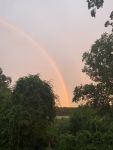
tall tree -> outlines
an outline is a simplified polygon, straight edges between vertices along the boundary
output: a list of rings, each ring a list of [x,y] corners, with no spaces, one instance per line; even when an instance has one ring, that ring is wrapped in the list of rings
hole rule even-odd
[[[95,107],[100,106],[111,106],[113,103],[113,34],[108,34],[106,33],[102,35],[100,39],[96,40],[94,44],[92,46],[90,50],[90,51],[84,53],[83,56],[83,60],[85,63],[85,65],[82,71],[86,73],[90,78],[90,79],[94,81],[96,83],[88,85],[80,86],[75,87],[73,101],[79,101],[80,99],[85,100],[91,105],[92,103]]]
[[[4,103],[7,101],[8,103],[9,98],[11,95],[11,90],[9,86],[10,86],[11,82],[11,78],[7,76],[3,73],[2,69],[0,67],[0,109],[4,108],[3,105],[7,103]]]
[[[47,129],[50,124],[53,120],[55,116],[55,99],[56,97],[49,82],[41,80],[39,76],[37,75],[31,75],[21,78],[17,81],[15,86],[13,90],[12,103],[13,106],[10,115],[12,119],[10,119],[10,123],[12,127],[11,126],[10,133],[11,137],[9,141],[10,148],[15,150],[20,148],[21,150],[26,148],[27,150],[42,149],[47,143]]]
[[[23,106],[24,107],[29,109],[29,111],[32,111],[32,107],[34,112],[35,109],[37,111],[37,115],[51,121],[54,119],[55,113],[55,99],[56,97],[52,89],[52,87],[49,82],[45,81],[42,81],[38,75],[30,75],[19,79],[16,84],[13,90],[13,103],[16,104],[22,104]]]
[[[113,84],[113,34],[109,34],[106,33],[102,34],[101,38],[95,41],[95,42],[92,46],[89,52],[85,52],[83,55],[83,60],[85,63],[85,67],[84,65],[83,72],[84,72],[94,81],[99,83],[103,83],[109,86]]]
[[[11,107],[11,95],[12,93],[10,88],[11,78],[7,76],[3,73],[2,69],[0,67],[0,148],[1,150],[4,149],[4,150],[6,149],[8,150],[8,141],[9,137],[8,136],[9,120],[8,114],[9,114]]]

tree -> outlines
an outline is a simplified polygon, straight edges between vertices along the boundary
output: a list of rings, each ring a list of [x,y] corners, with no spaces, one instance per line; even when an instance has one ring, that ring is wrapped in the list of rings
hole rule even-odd
[[[7,76],[4,74],[3,73],[2,69],[0,67],[0,89],[3,88],[1,89],[6,88],[8,88],[11,82],[11,78]]]
[[[55,116],[55,99],[56,97],[49,82],[45,81],[42,81],[38,75],[30,75],[19,79],[16,83],[13,90],[12,101],[12,108],[10,112],[10,121],[9,119],[10,125],[9,134],[10,138],[9,141],[9,145],[10,149],[15,150],[19,149],[24,150],[41,149],[48,144],[47,133],[47,129],[53,120]]]
[[[2,69],[0,67],[0,108],[4,107],[2,106],[5,102],[6,100],[7,102],[7,98],[8,100],[11,94],[11,91],[9,87],[11,83],[11,78],[7,76],[3,73]]]
[[[87,105],[92,107],[95,108],[105,108],[109,109],[110,105],[111,102],[112,104],[113,100],[113,99],[110,94],[108,90],[105,85],[104,85],[100,83],[100,84],[95,85],[93,84],[87,84],[83,86],[84,85],[82,85],[75,87],[74,92],[74,94],[73,101],[77,102],[81,100],[85,101],[83,100],[85,100]]]
[[[74,136],[70,134],[65,134],[67,133],[63,134],[59,136],[59,140],[56,146],[56,150],[75,150],[76,149],[76,145],[75,136]]]
[[[75,135],[78,133],[76,132],[81,132],[83,130],[88,130],[89,128],[89,123],[93,117],[93,120],[96,115],[96,111],[93,110],[93,109],[86,106],[81,106],[77,108],[76,108],[75,112],[73,114],[70,118],[70,129],[73,135]]]
[[[48,120],[51,121],[54,119],[55,115],[55,102],[56,96],[53,91],[52,88],[52,87],[49,82],[45,81],[42,81],[38,75],[29,75],[29,76],[21,78],[17,81],[16,85],[13,90],[13,103],[16,104],[22,104],[26,109],[28,106],[29,111],[32,111],[32,107],[34,112],[34,109],[36,109],[37,113],[38,116]]]
[[[70,125],[71,133],[69,133],[73,136],[74,140],[74,142],[70,137],[70,146],[72,142],[73,145],[74,143],[74,149],[79,150],[106,150],[110,149],[111,150],[113,147],[113,140],[112,142],[113,134],[113,122],[112,117],[109,116],[104,114],[105,115],[100,115],[97,111],[89,107],[85,106],[81,106],[81,107],[76,108],[75,113],[74,112],[70,119]],[[61,141],[65,140],[65,137],[64,139],[60,141],[61,144]],[[67,141],[66,141],[67,143],[69,142]],[[63,143],[62,144],[63,146]]]
[[[7,105],[9,102],[10,104],[11,94],[12,93],[10,87],[11,82],[11,78],[7,76],[3,73],[2,69],[0,67],[0,108],[1,114],[3,110],[7,110],[4,108],[8,106]]]
[[[7,114],[9,113],[9,112],[11,108],[11,95],[12,93],[10,88],[11,78],[7,76],[3,73],[2,69],[0,67],[0,148],[1,150],[4,149],[4,150],[6,149],[8,150],[8,139],[9,139],[8,135],[9,121],[8,123],[9,119]]]
[[[94,17],[96,16],[96,12],[98,8],[99,10],[102,6],[103,8],[104,0],[87,0],[88,5],[88,9],[92,10],[91,11],[91,16]],[[109,18],[111,19],[105,22],[105,27],[110,26],[108,25],[112,26],[112,32],[113,30],[113,21],[112,23],[113,17],[113,10],[110,14]]]
[[[106,33],[102,34],[101,38],[95,41],[95,42],[92,46],[89,52],[85,52],[83,55],[83,60],[85,63],[85,67],[84,65],[83,72],[84,72],[94,81],[100,83],[102,83],[109,86],[112,86],[113,82],[113,51],[113,34],[109,34]]]
[[[96,40],[94,44],[92,46],[89,52],[85,52],[83,55],[83,60],[85,63],[85,65],[82,71],[86,73],[90,78],[92,80],[96,83],[94,85],[94,83],[89,85],[79,86],[75,87],[73,101],[79,101],[80,99],[85,100],[91,105],[93,104],[93,106],[98,107],[103,107],[107,106],[108,107],[112,106],[113,102],[113,34],[108,35],[107,33],[104,33],[101,37],[100,39]]]

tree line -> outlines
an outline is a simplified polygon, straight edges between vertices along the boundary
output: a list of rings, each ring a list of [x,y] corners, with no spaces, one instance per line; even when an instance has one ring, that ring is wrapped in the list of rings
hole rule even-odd
[[[0,69],[0,149],[3,150],[63,150],[111,150],[113,147],[113,106],[113,34],[103,33],[100,38],[96,40],[89,50],[83,54],[83,58],[84,66],[82,71],[93,80],[91,84],[80,85],[75,87],[73,94],[73,102],[83,101],[83,105],[73,109],[69,109],[68,113],[71,116],[68,118],[59,119],[55,118],[56,112],[60,114],[60,110],[55,104],[57,97],[54,92],[51,84],[47,81],[40,79],[39,75],[30,75],[23,77],[19,78],[13,87],[10,86],[11,82],[11,78],[7,76],[3,73],[2,69]],[[62,108],[62,113],[67,114],[67,110]]]

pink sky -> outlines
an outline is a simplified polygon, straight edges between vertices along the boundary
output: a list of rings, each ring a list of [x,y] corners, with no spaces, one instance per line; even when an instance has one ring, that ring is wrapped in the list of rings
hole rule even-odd
[[[90,17],[90,13],[87,8],[87,4],[85,0],[81,0],[77,1],[73,0],[54,0],[56,1],[49,0],[45,1],[39,0],[15,0],[9,1],[5,0],[0,2],[0,62],[1,66],[6,74],[12,77],[13,81],[17,80],[20,77],[29,74],[33,74],[40,73],[42,79],[50,80],[53,85],[54,89],[59,96],[61,106],[72,106],[72,101],[74,86],[85,83],[90,82],[87,76],[83,74],[81,70],[83,66],[82,60],[82,56],[83,52],[87,51],[96,39],[104,32],[111,30],[104,28],[104,23],[107,19],[112,9],[113,4],[112,0],[106,1],[103,9],[99,10],[95,19]],[[35,43],[41,46],[37,47]],[[32,38],[35,42],[29,39]],[[40,47],[43,49],[45,50],[41,50]],[[23,31],[25,35],[24,37]]]

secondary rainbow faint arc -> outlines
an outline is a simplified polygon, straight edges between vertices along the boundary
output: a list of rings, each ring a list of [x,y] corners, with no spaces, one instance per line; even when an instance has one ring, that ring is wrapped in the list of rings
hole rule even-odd
[[[35,47],[39,48],[49,61],[54,69],[54,70],[56,73],[62,85],[64,97],[65,97],[65,100],[64,100],[66,104],[65,106],[70,106],[71,105],[69,101],[70,98],[69,97],[67,89],[63,78],[59,70],[54,62],[51,58],[47,53],[45,49],[41,48],[40,45],[36,42],[38,41],[36,41],[23,31],[18,27],[14,25],[13,24],[6,21],[0,19],[0,23],[13,30],[17,32],[22,35],[22,36],[30,41]]]

